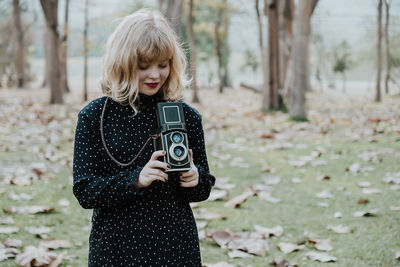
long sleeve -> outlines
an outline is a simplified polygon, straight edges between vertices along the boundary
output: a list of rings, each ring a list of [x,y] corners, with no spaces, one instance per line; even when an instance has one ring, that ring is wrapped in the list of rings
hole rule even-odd
[[[198,170],[199,176],[199,182],[197,186],[190,188],[185,188],[181,187],[181,191],[186,198],[190,202],[197,202],[206,200],[209,196],[210,192],[212,188],[215,183],[215,177],[210,173],[207,159],[204,136],[204,133],[202,125],[202,119],[200,114],[196,112],[191,114],[185,114],[185,117],[190,116],[186,119],[188,131],[189,146],[193,151],[193,159],[194,163]]]
[[[142,169],[141,167],[131,170],[123,170],[112,176],[103,176],[101,164],[101,142],[98,131],[88,117],[84,114],[79,113],[78,118],[77,126],[75,134],[73,170],[73,192],[82,207],[87,209],[100,208],[109,208],[127,201],[131,201],[133,196],[139,196],[143,194],[144,190],[138,190],[134,185],[137,180]]]

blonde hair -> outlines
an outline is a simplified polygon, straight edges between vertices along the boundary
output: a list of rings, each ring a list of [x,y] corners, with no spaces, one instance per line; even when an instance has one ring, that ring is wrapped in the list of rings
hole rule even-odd
[[[178,42],[172,29],[163,15],[157,11],[151,11],[147,9],[142,9],[132,14],[124,17],[108,39],[105,52],[103,59],[103,70],[100,84],[103,93],[111,98],[115,101],[125,105],[130,105],[136,114],[137,110],[135,103],[139,96],[139,87],[137,74],[138,62],[144,62],[149,63],[166,59],[170,59],[170,73],[166,81],[160,90],[163,99],[175,101],[182,97],[182,91],[188,82],[185,77],[186,59],[180,44]]]

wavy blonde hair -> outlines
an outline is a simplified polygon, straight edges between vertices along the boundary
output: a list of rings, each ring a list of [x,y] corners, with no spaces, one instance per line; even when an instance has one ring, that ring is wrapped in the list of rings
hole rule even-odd
[[[163,99],[166,100],[176,101],[182,97],[182,91],[188,82],[185,76],[186,60],[183,50],[178,42],[174,32],[163,15],[159,12],[146,9],[142,9],[132,14],[124,17],[108,39],[103,60],[103,70],[100,84],[103,93],[123,105],[130,105],[137,113],[137,108],[135,104],[139,97],[139,87],[137,74],[137,70],[139,62],[145,62],[147,63],[169,59],[170,65],[170,73],[166,81],[160,90]]]

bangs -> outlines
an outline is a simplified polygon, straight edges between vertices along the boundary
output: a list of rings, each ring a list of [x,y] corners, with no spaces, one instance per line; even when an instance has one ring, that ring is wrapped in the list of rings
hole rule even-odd
[[[164,61],[168,59],[171,59],[174,53],[174,42],[168,39],[169,38],[156,29],[152,29],[150,33],[146,33],[142,38],[138,38],[137,49],[137,56],[139,62],[147,63]]]

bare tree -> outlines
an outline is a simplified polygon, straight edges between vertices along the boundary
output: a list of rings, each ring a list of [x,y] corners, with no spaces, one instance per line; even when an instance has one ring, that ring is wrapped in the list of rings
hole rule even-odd
[[[13,0],[13,12],[14,26],[16,41],[16,58],[15,63],[17,75],[17,86],[18,88],[22,88],[24,87],[25,79],[25,60],[24,37],[24,30],[22,29],[21,16],[21,11],[20,4],[19,0]]]
[[[389,85],[391,70],[391,63],[390,52],[389,37],[390,39],[389,32],[389,27],[390,9],[390,5],[389,0],[384,0],[385,6],[386,15],[385,20],[385,35],[384,33],[385,40],[385,44],[386,52],[385,56],[386,62],[386,67],[385,86],[385,93],[388,94],[389,92]]]
[[[158,0],[159,6],[160,9],[163,14],[169,21],[179,39],[182,40],[182,19],[181,21],[182,12],[183,0]]]
[[[60,41],[60,65],[61,81],[61,85],[62,89],[65,93],[70,91],[68,83],[67,68],[67,47],[69,30],[68,27],[68,22],[69,4],[69,0],[65,0],[65,11],[64,28],[62,37]]]
[[[257,15],[258,33],[258,40],[260,53],[262,69],[263,77],[263,91],[262,89],[263,96],[262,105],[262,109],[266,109],[269,107],[265,107],[269,102],[269,98],[268,100],[269,95],[267,94],[269,85],[268,84],[268,78],[269,76],[267,63],[268,61],[266,50],[263,39],[263,31],[262,18],[260,14],[259,1],[260,0],[255,0],[255,10]]]
[[[51,95],[50,96],[50,104],[63,104],[63,92],[60,86],[60,71],[59,48],[58,18],[58,0],[39,0],[45,17],[48,34],[46,40],[48,43],[48,50],[45,52],[49,58],[48,74],[48,83],[49,81]]]
[[[297,119],[306,119],[306,112],[305,93],[308,89],[310,85],[309,80],[309,43],[311,31],[311,26],[310,22],[311,16],[319,0],[310,0],[308,1],[299,1],[295,11],[295,15],[293,29],[292,62],[291,70],[293,75],[293,81],[289,93],[289,113],[292,118]]]
[[[88,31],[88,24],[89,26],[88,19],[88,8],[89,0],[85,0],[84,17],[84,29],[83,33],[84,51],[84,84],[83,89],[84,87],[83,96],[84,101],[87,101],[88,99],[87,77],[88,71],[88,37],[87,39]]]
[[[200,100],[198,96],[197,79],[197,56],[196,51],[195,38],[193,26],[194,24],[194,5],[193,0],[190,0],[189,3],[188,27],[190,51],[190,65],[192,77],[191,84],[191,86],[193,90],[193,96],[192,101],[195,103],[200,103]]]
[[[382,11],[382,0],[378,0],[378,15],[377,20],[378,18],[377,37],[377,71],[376,90],[375,101],[380,103],[381,99],[381,81],[382,61]]]

